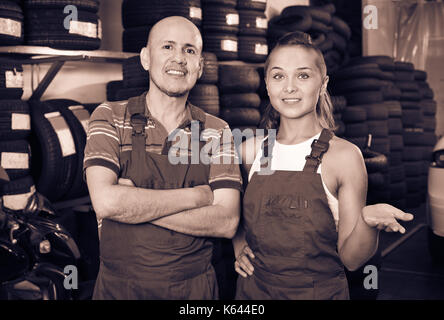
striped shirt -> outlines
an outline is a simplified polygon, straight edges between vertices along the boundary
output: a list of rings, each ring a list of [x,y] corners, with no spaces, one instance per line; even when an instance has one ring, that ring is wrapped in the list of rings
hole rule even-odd
[[[183,125],[179,126],[174,136],[168,133],[161,123],[151,116],[149,109],[145,107],[148,122],[145,127],[146,139],[146,152],[161,154],[167,150],[168,156],[173,155],[172,161],[185,161],[178,156],[185,151],[189,159],[209,165],[209,184],[212,190],[220,188],[234,188],[242,191],[242,180],[240,172],[238,157],[230,128],[226,122],[214,116],[207,113],[187,102],[185,119]],[[119,178],[123,169],[122,154],[132,150],[131,138],[133,129],[130,123],[130,115],[127,109],[128,101],[116,101],[114,102],[104,102],[95,109],[90,118],[84,160],[84,171],[91,166],[103,166],[113,170]],[[205,153],[195,149],[196,144],[191,141],[196,134],[197,127],[200,140],[205,146]],[[146,92],[137,101],[146,105]]]

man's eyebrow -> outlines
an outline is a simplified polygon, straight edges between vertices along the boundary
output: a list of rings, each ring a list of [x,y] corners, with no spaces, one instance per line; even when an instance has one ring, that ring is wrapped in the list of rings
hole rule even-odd
[[[196,48],[196,46],[192,44],[188,43],[186,43],[185,42],[184,47],[191,47]],[[167,40],[162,43],[174,44],[178,44],[174,41],[171,40]]]

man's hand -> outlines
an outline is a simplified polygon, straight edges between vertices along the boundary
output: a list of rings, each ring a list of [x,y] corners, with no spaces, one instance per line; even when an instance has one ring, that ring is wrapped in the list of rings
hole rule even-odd
[[[201,207],[209,206],[213,204],[214,198],[213,192],[209,186],[207,185],[200,185],[193,188],[196,192],[196,207],[200,208]],[[136,187],[131,179],[119,178],[118,180],[118,184],[123,186],[134,187]]]
[[[410,221],[414,218],[412,214],[406,213],[390,205],[386,204],[378,204],[374,205],[367,206],[362,209],[362,215],[363,219],[367,225],[373,228],[377,228],[379,230],[384,230],[387,232],[396,232],[405,233],[405,228],[399,224],[397,220]]]

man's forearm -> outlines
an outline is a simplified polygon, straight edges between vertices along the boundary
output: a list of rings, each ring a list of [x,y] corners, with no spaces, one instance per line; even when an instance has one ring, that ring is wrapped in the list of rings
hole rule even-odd
[[[124,223],[135,224],[147,222],[182,211],[191,209],[206,205],[200,198],[198,189],[192,188],[188,188],[164,190],[158,190],[138,188],[119,185],[113,185],[105,188],[101,193],[100,201],[93,202],[94,209],[100,218],[104,218]]]
[[[187,210],[151,221],[151,223],[171,230],[195,236],[210,237],[217,237],[232,238],[236,231],[239,220],[239,208],[229,208],[216,204],[195,209]]]

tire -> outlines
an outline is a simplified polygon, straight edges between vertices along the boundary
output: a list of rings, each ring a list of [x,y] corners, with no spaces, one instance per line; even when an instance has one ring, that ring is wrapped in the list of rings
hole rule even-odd
[[[426,72],[422,70],[414,70],[414,77],[416,81],[426,81],[427,79],[427,72]]]
[[[366,78],[362,78],[360,79],[346,80],[338,81],[333,84],[333,92],[339,95],[352,92],[359,91],[379,91],[383,87],[383,83],[378,79]]]
[[[29,136],[31,128],[30,112],[28,103],[24,101],[20,100],[0,100],[0,141],[15,140],[25,139]]]
[[[372,139],[370,148],[374,151],[385,155],[388,156],[390,153],[390,141],[388,138],[388,137],[383,138],[377,137],[373,137]]]
[[[239,31],[239,22],[240,18],[237,9],[223,6],[212,6],[205,6],[203,9],[203,19],[202,28],[204,33],[220,33],[237,35]]]
[[[268,50],[267,39],[264,37],[249,37],[239,36],[238,40],[239,42],[239,46],[238,55],[240,60],[247,62],[258,63],[265,62],[268,54]]]
[[[0,1],[0,17],[7,25],[7,26],[0,28],[0,43],[3,45],[18,45],[23,44],[24,40],[24,28],[23,13],[21,7],[16,3],[9,1]]]
[[[402,135],[403,133],[403,127],[402,120],[398,118],[389,118],[388,120],[389,134],[392,135]]]
[[[88,189],[84,180],[83,179],[83,165],[84,151],[86,144],[87,131],[90,114],[81,104],[75,101],[58,99],[59,100],[49,100],[44,102],[58,109],[59,111],[65,119],[71,131],[74,140],[77,156],[77,166],[74,170],[74,176],[71,187],[64,196],[64,200],[72,199],[88,195]]]
[[[402,119],[403,127],[413,128],[418,127],[419,127],[422,122],[422,112],[419,110],[403,110],[402,113]]]
[[[269,22],[269,30],[277,29],[284,32],[284,34],[288,32],[295,31],[300,31],[305,32],[311,29],[312,23],[312,16],[308,12],[302,11],[297,12],[291,12],[291,15],[284,17],[282,14],[273,18]],[[269,36],[273,34],[268,34]]]
[[[153,0],[142,1],[136,0],[124,0],[122,4],[122,24],[124,29],[144,26],[149,25],[153,25],[160,20],[169,16],[181,16],[186,18],[193,22],[198,28],[202,23],[202,15],[201,4],[199,0],[161,0],[163,1]]]
[[[401,81],[414,81],[414,76],[413,72],[409,71],[405,71],[395,70],[394,73],[396,80]]]
[[[403,151],[394,151],[390,153],[389,158],[389,166],[397,166],[402,164],[403,162]]]
[[[382,173],[378,172],[374,172],[372,173],[368,173],[368,188],[371,189],[380,187],[384,186],[384,176]]]
[[[106,92],[107,100],[110,101],[118,101],[117,97],[117,93],[119,90],[124,88],[123,81],[121,80],[117,80],[115,81],[111,81],[107,83],[106,88]]]
[[[366,148],[363,151],[363,155],[367,171],[370,173],[374,173],[379,172],[379,173],[386,172],[388,169],[388,160],[386,156],[382,154]]]
[[[404,144],[410,146],[419,146],[423,145],[422,136],[423,136],[423,132],[422,128],[414,129],[410,129],[408,128],[403,130],[403,136]]]
[[[353,58],[349,61],[349,65],[370,64],[368,63],[377,64],[381,69],[391,71],[389,70],[394,70],[395,67],[394,62],[392,57],[386,56],[361,56]]]
[[[260,85],[260,81],[259,74],[256,68],[252,66],[248,65],[220,65],[219,68],[219,81],[218,85],[221,94],[236,93],[247,93],[256,92]]]
[[[213,99],[201,99],[194,97],[189,99],[190,102],[194,105],[202,109],[203,111],[207,113],[215,116],[219,116],[220,112],[220,107],[219,100]]]
[[[333,30],[345,37],[345,39],[349,40],[351,38],[351,34],[352,34],[351,30],[347,23],[345,22],[340,18],[336,16],[332,16],[331,23]]]
[[[424,116],[433,116],[433,118],[436,114],[437,105],[436,101],[432,100],[421,100],[419,104],[420,104]]]
[[[367,120],[387,120],[389,117],[388,109],[385,104],[380,103],[382,104],[366,104],[359,106],[365,109],[367,114]]]
[[[217,58],[215,54],[210,52],[202,52],[202,55],[204,59],[203,70],[202,76],[198,79],[198,83],[207,84],[216,84],[218,81],[218,63]]]
[[[328,36],[333,42],[333,48],[337,50],[342,53],[345,53],[347,49],[347,40],[341,35],[340,34],[333,31],[328,34]]]
[[[9,141],[4,141],[0,142],[0,163],[1,167],[5,170],[11,180],[15,180],[30,175],[31,161],[31,157],[30,148],[29,144],[27,140],[13,140]]]
[[[250,108],[239,108],[235,109],[223,109],[221,112],[221,118],[228,122],[230,126],[257,126],[259,123],[261,118],[260,113],[258,109]]]
[[[360,149],[362,150],[365,149],[367,140],[367,137],[346,137],[345,139],[350,142],[354,144]]]
[[[16,88],[23,89],[23,81],[20,80],[20,77],[23,77],[23,69],[22,64],[17,62],[17,61],[5,59],[0,59],[0,88]],[[3,97],[0,99],[4,99]]]
[[[404,144],[403,136],[399,134],[391,134],[389,135],[390,145],[390,152],[395,151],[402,151]]]
[[[259,95],[255,93],[242,93],[240,94],[227,94],[221,95],[220,100],[221,107],[225,109],[242,108],[254,108],[259,109],[261,101]]]
[[[396,71],[405,71],[410,72],[414,74],[414,66],[412,63],[408,62],[395,61],[395,67]]]
[[[404,199],[407,192],[406,184],[405,181],[400,181],[395,183],[391,183],[389,187],[390,193],[390,204],[400,209],[404,208],[405,206],[405,199]],[[398,201],[402,199],[404,201]],[[392,201],[394,200],[399,200],[397,201]]]
[[[268,23],[266,17],[264,13],[259,11],[245,10],[239,10],[239,36],[257,36],[266,37],[267,33]]]
[[[380,79],[384,76],[382,72],[377,64],[363,64],[361,65],[357,65],[347,66],[332,74],[333,81],[344,80],[356,79],[365,78],[371,78]]]
[[[264,12],[266,8],[266,0],[259,1],[249,0],[238,0],[237,3],[237,9],[240,10],[253,10],[261,12]]]
[[[387,87],[383,87],[381,90],[384,100],[400,100],[402,94],[400,89],[394,86],[391,86]]]
[[[226,34],[207,34],[209,33],[203,35],[204,47],[204,51],[215,53],[219,61],[220,60],[238,60],[238,40],[237,36],[230,35]]]
[[[146,46],[149,33],[151,29],[151,26],[143,26],[145,27],[140,27],[128,28],[123,30],[122,37],[122,48],[124,52],[129,52],[138,53]]]
[[[310,27],[310,32],[323,33],[327,34],[333,31],[333,27],[330,26],[320,21],[313,19],[312,22],[311,29]]]
[[[347,103],[346,98],[343,96],[336,96],[332,95],[334,96],[330,96],[331,101],[335,112],[341,112],[346,109]]]
[[[139,96],[141,95],[148,90],[147,88],[143,87],[138,87],[134,88],[125,88],[121,89],[117,92],[116,97],[117,101],[120,101],[127,100],[132,97]]]
[[[428,117],[424,117],[423,120],[422,126],[424,130],[424,133],[428,133],[430,132],[434,133],[436,129],[436,118],[427,116]]]
[[[422,160],[420,161],[405,161],[404,164],[405,176],[408,177],[414,177],[422,175],[423,168],[423,164]]]
[[[403,165],[394,166],[390,166],[389,169],[389,179],[391,184],[402,182],[405,180],[405,174],[404,165],[402,164]]]
[[[99,0],[23,0],[24,7],[28,9],[38,9],[45,8],[49,9],[58,8],[63,8],[68,5],[72,5],[78,8],[77,9],[89,11],[96,13],[99,9],[99,4],[100,6]]]
[[[420,103],[417,101],[415,101],[401,100],[400,103],[403,110],[420,110],[421,108]]]
[[[309,13],[314,21],[323,23],[323,24],[327,25],[331,23],[332,17],[330,13],[326,11],[319,9],[315,7],[305,6],[288,6],[283,9],[281,13],[281,16],[285,18],[293,17],[296,13],[296,15],[300,13],[301,12],[305,12]]]
[[[423,99],[433,99],[434,97],[434,93],[432,89],[430,88],[421,88],[423,87],[419,88],[419,91]]]
[[[216,5],[232,7],[234,8],[237,4],[237,1],[235,0],[201,0],[202,6],[207,5]]]
[[[405,145],[402,153],[402,157],[403,161],[417,161],[422,160],[422,147],[418,146],[407,146]]]
[[[402,91],[401,89],[401,101],[404,100],[411,101],[415,101],[419,102],[420,101],[422,97],[419,91]]]
[[[384,101],[384,105],[388,110],[389,114],[389,118],[401,118],[402,114],[402,109],[401,105],[399,101],[391,100],[388,101]]]
[[[36,183],[37,190],[51,201],[56,201],[62,198],[68,191],[71,187],[77,165],[77,154],[75,148],[75,144],[69,127],[65,119],[56,108],[44,102],[30,101],[31,118],[32,124],[32,132],[30,141],[32,153],[32,172],[33,178]],[[55,128],[65,135],[57,135]]]
[[[356,107],[355,106],[351,107],[346,107],[342,114],[342,120],[346,123],[363,122],[367,120],[367,113],[365,109],[360,107]]]
[[[213,115],[218,116],[220,112],[220,108],[219,93],[217,85],[202,84],[198,84],[191,90],[188,100],[193,104],[200,108],[206,112]]]
[[[389,133],[388,126],[388,121],[386,120],[373,120],[371,121],[367,121],[368,129],[370,135],[371,133],[374,138],[387,138]]]
[[[355,105],[366,104],[379,103],[383,101],[383,96],[381,92],[382,91],[359,91],[361,92],[346,93],[345,96],[347,100],[348,105]]]
[[[139,55],[126,59],[122,64],[123,84],[125,88],[144,87],[149,88],[149,72],[144,69],[140,61],[140,57]]]
[[[35,186],[33,178],[29,175],[24,177],[9,181],[3,184],[1,189],[2,193],[2,199],[4,207],[14,211],[23,210],[26,206],[29,197],[31,193],[35,192]]]
[[[419,89],[419,87],[416,81],[403,81],[397,80],[399,81],[395,81],[395,85],[402,91],[418,91]]]
[[[437,137],[434,132],[434,131],[430,132],[424,132],[422,137],[422,141],[423,141],[422,145],[433,147],[437,142],[438,141]]]
[[[361,123],[346,124],[345,136],[348,138],[349,137],[353,138],[358,137],[367,137],[369,132],[368,131],[368,126],[365,122]]]
[[[64,24],[65,16],[62,10],[58,9],[35,9],[27,11],[26,16],[25,23],[28,27],[25,31],[25,38],[27,45],[48,46],[55,49],[78,50],[94,50],[99,48],[101,43],[101,38],[99,22],[100,21],[96,13],[85,11],[78,11],[78,23],[87,23],[93,28],[88,28],[86,32],[84,27],[76,29],[74,24],[70,24],[69,30],[65,29]]]
[[[336,130],[334,130],[335,135],[339,137],[343,137],[345,133],[345,129],[346,130],[344,122],[341,120],[335,120],[335,123],[337,127]],[[365,142],[364,143],[365,145]]]

